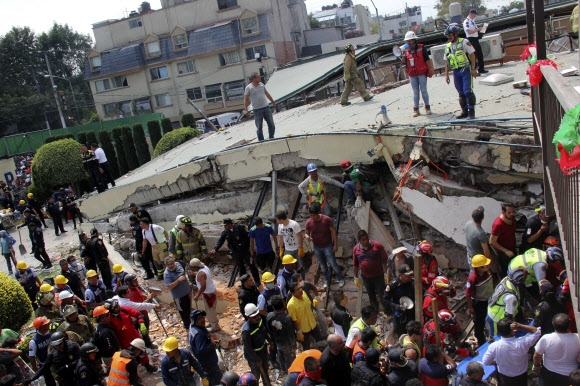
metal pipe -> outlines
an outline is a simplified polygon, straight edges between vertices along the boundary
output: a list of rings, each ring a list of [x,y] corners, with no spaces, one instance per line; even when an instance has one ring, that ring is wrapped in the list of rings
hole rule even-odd
[[[272,201],[272,218],[275,218],[276,213],[277,209],[277,198],[276,200],[277,192],[277,171],[273,170],[271,179],[272,185],[271,199]]]
[[[444,121],[437,121],[436,123],[437,125],[446,124],[468,123],[481,122],[505,121],[524,120],[532,120],[531,116],[520,117],[510,117],[488,118],[478,118],[469,120],[467,119],[456,119]]]
[[[63,128],[67,128],[66,124],[62,109],[59,100],[58,95],[54,81],[51,68],[49,63],[48,56],[46,52],[44,52],[44,55],[51,83],[57,106],[59,114]]]

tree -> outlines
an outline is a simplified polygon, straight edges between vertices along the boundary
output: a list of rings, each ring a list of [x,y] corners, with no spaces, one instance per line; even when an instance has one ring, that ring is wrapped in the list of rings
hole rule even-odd
[[[307,16],[309,17],[310,28],[312,29],[321,28],[322,26],[322,25],[319,20],[314,17],[313,13],[311,13]]]
[[[108,162],[111,167],[112,176],[116,179],[121,176],[119,169],[119,164],[118,160],[113,143],[112,143],[110,134],[107,130],[103,130],[99,132],[99,136],[101,147],[105,153]]]
[[[509,5],[501,7],[499,13],[500,15],[504,15],[509,13],[512,9],[516,9],[519,11],[525,10],[525,5],[523,1],[511,1]]]
[[[130,171],[135,169],[139,167],[139,161],[137,156],[135,144],[131,128],[127,126],[121,127],[123,145],[125,152],[126,161]]]
[[[196,127],[194,115],[190,113],[187,114],[184,114],[181,119],[182,128],[183,127],[192,127],[192,128]]]
[[[370,31],[371,34],[378,34],[379,32],[379,28],[377,23],[371,23],[373,22],[369,23]]]
[[[21,284],[13,278],[3,273],[0,273],[0,324],[2,328],[6,328],[17,331],[28,322],[33,311],[30,300]]]
[[[151,157],[150,155],[149,146],[147,142],[143,127],[141,124],[135,124],[133,127],[133,135],[135,143],[138,160],[140,165],[142,165],[150,161]]]
[[[112,135],[117,156],[119,168],[119,174],[122,175],[126,174],[129,170],[128,163],[125,154],[122,137],[122,131],[120,127],[112,129]]]
[[[163,136],[157,145],[154,151],[154,157],[158,157],[160,155],[201,134],[199,130],[189,127],[185,127],[173,131]]]
[[[147,122],[147,126],[152,147],[153,147],[154,150],[161,137],[162,137],[161,129],[159,121],[155,120],[156,121],[151,121]]]
[[[77,134],[77,141],[81,144],[87,144],[87,133],[89,132],[81,132]]]
[[[93,131],[91,131],[87,133],[87,140],[88,144],[98,143],[96,133]]]
[[[172,131],[173,130],[173,126],[171,120],[168,118],[164,118],[161,120],[161,124],[163,131],[163,135],[164,135]]]
[[[476,8],[479,15],[485,12],[486,8],[482,0],[439,0],[435,7],[438,11],[438,16],[443,17],[449,13],[449,4],[456,2],[461,5],[462,16],[466,17],[470,9]]]

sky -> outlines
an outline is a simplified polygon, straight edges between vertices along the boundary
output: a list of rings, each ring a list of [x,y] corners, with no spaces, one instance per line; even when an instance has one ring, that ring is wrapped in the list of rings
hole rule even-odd
[[[94,0],[90,1],[82,0],[0,0],[0,7],[3,21],[0,25],[0,35],[4,35],[14,26],[22,27],[27,26],[38,34],[49,30],[55,21],[60,24],[67,24],[76,31],[85,34],[89,34],[94,39],[92,32],[92,24],[109,19],[119,19],[127,16],[129,12],[138,8],[143,0]],[[397,1],[373,0],[377,6],[380,15],[399,13],[404,10],[404,4]],[[434,6],[438,0],[410,0],[406,3],[409,7],[421,5],[424,18],[437,15]],[[305,0],[308,12],[314,12],[321,9],[323,5],[340,4],[341,0]],[[498,8],[509,3],[509,0],[483,0],[488,8]],[[374,15],[374,8],[370,0],[354,0],[354,4],[361,4],[368,7]],[[152,9],[161,9],[160,0],[149,0]]]

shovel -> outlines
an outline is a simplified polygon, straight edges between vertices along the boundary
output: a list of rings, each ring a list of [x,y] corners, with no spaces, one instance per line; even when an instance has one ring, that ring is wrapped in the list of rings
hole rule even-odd
[[[27,252],[26,248],[25,247],[22,242],[20,231],[20,229],[18,229],[19,237],[20,240],[19,249],[21,255],[25,255]]]

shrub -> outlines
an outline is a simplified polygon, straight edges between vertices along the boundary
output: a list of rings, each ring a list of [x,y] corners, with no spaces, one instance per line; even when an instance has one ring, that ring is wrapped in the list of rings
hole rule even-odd
[[[93,143],[98,143],[97,137],[95,132],[94,131],[90,131],[89,133],[88,131],[86,138],[87,136],[87,141],[89,145]]]
[[[41,203],[44,203],[50,196],[51,198],[54,191],[54,190],[49,187],[43,186],[39,186],[33,182],[29,187],[28,186],[27,193],[32,193],[37,200]]]
[[[174,148],[187,141],[200,135],[201,134],[199,130],[189,127],[185,127],[173,131],[163,136],[157,145],[154,152],[154,157],[157,157],[162,154]]]
[[[133,135],[135,143],[139,165],[142,165],[148,162],[151,158],[148,144],[145,135],[143,127],[141,124],[135,124],[133,127]]]
[[[87,142],[87,133],[89,132],[81,132],[77,134],[77,141],[81,144],[86,144],[90,145],[91,144]]]
[[[2,327],[17,331],[30,320],[33,311],[31,303],[21,284],[13,278],[1,272],[0,273],[0,323]]]
[[[58,141],[46,144],[39,148],[36,153],[32,165],[32,171],[34,178],[34,182],[36,189],[55,189],[63,186],[67,186],[76,182],[82,181],[85,177],[80,151],[80,144],[76,141],[72,139],[64,139]]]
[[[159,121],[149,121],[148,123],[147,121],[147,126],[152,147],[154,149],[161,138],[162,137],[161,128]]]
[[[135,143],[133,138],[133,134],[131,128],[127,126],[121,127],[122,135],[123,146],[125,150],[125,155],[129,169],[129,170],[133,170],[139,168],[139,161],[137,157]]]
[[[99,136],[101,147],[104,151],[111,169],[112,174],[115,179],[119,178],[120,176],[118,160],[116,154],[113,143],[112,143],[110,134],[107,130],[103,130],[99,132]]]
[[[72,139],[74,140],[75,138],[73,134],[65,134],[61,135],[57,135],[48,137],[44,140],[45,145],[46,144],[50,143],[64,139]]]
[[[36,335],[33,333],[26,335],[22,341],[18,343],[17,348],[23,352],[19,355],[25,362],[30,363],[30,359],[28,354],[29,352],[29,344],[31,339]]]
[[[163,135],[164,135],[172,131],[173,131],[173,126],[171,120],[168,118],[164,118],[161,120],[161,124],[163,131]],[[154,148],[156,147],[155,145]]]
[[[129,170],[128,164],[126,159],[125,154],[122,138],[122,131],[120,127],[112,129],[112,135],[117,156],[119,168],[119,174],[122,175],[126,174]]]
[[[196,127],[195,119],[193,115],[194,114],[189,113],[188,114],[184,114],[181,119],[182,128],[183,127]]]

